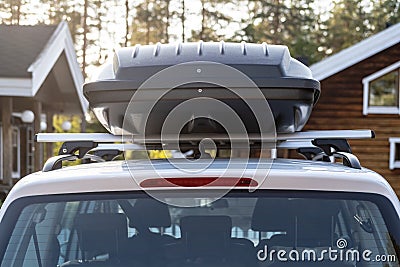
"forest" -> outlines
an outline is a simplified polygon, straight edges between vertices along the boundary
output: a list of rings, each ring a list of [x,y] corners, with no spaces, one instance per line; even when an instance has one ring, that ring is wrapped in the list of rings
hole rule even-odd
[[[85,77],[90,77],[93,70],[104,62],[114,49],[137,44],[144,44],[173,42],[204,41],[266,42],[272,44],[283,44],[288,46],[293,56],[309,65],[358,42],[400,21],[400,2],[395,0],[337,0],[333,1],[317,0],[153,0],[112,0],[108,1],[96,0],[1,0],[0,5],[0,23],[18,25],[57,24],[62,21],[67,21],[76,47],[77,55]]]

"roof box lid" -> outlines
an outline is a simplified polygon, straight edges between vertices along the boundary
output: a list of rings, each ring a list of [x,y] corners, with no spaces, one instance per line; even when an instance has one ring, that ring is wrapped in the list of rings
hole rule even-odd
[[[267,99],[277,132],[282,133],[300,131],[309,118],[312,108],[318,99],[320,92],[320,83],[312,78],[312,74],[309,68],[290,56],[287,46],[262,44],[213,42],[190,43],[143,45],[120,49],[115,54],[112,62],[104,65],[102,70],[96,80],[84,85],[84,93],[97,117],[104,126],[113,134],[124,134],[125,132],[136,134],[143,134],[142,130],[146,128],[146,134],[159,134],[161,130],[160,126],[165,120],[170,111],[187,100],[199,97],[199,91],[202,97],[217,99],[232,107],[244,121],[252,121],[246,118],[249,114],[249,110],[241,102],[240,92],[251,92],[258,91],[263,96],[258,103],[265,103]],[[152,93],[164,91],[161,98],[157,99],[158,103],[146,122],[138,121],[142,114],[129,114],[135,120],[135,133],[124,126],[125,117],[132,105],[138,107],[149,104],[144,101],[131,101],[140,88],[144,92]],[[209,118],[197,120],[191,127],[184,126],[183,131],[187,133],[201,132],[218,133],[222,130],[211,122],[215,114],[210,111]],[[168,69],[171,75],[154,83],[147,82]],[[251,133],[257,131],[257,127],[251,123],[245,123],[246,129]],[[240,74],[236,75],[229,71],[220,71],[224,67],[236,70]],[[252,86],[247,86],[247,81],[242,75],[252,82]],[[147,127],[137,126],[144,123]],[[187,109],[186,113],[193,112]],[[191,115],[196,118],[196,113]]]

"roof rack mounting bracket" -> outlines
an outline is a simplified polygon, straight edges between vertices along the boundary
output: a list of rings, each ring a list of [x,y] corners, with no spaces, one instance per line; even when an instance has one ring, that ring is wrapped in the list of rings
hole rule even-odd
[[[103,159],[106,161],[111,161],[116,157],[122,153],[122,151],[117,149],[105,149],[103,150],[97,150],[93,152],[94,155]]]
[[[302,155],[305,159],[310,160],[320,160],[326,162],[331,162],[331,160],[324,152],[321,148],[317,147],[301,147],[297,149],[297,152]]]
[[[75,154],[76,151],[79,151],[77,158],[81,159],[84,157],[87,152],[94,148],[98,145],[96,142],[90,141],[68,141],[63,143],[59,150],[58,155],[62,155]]]
[[[338,151],[343,152],[352,153],[350,146],[346,139],[323,139],[317,138],[313,140],[312,139],[312,144],[322,149],[324,153],[328,156],[332,156],[334,152]],[[331,151],[333,147],[334,151]]]

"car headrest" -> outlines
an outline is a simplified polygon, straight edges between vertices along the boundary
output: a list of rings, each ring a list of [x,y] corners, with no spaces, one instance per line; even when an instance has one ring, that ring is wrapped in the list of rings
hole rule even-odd
[[[308,208],[303,210],[302,214],[307,214],[307,216],[312,215],[316,216],[320,215],[325,216],[329,216],[336,215],[340,210],[340,203],[338,200],[332,199],[315,199],[309,198],[311,199],[300,199],[296,200],[296,206],[301,207],[307,206],[306,207]]]
[[[312,199],[303,199],[296,202],[297,210],[297,217],[298,245],[305,246],[329,246],[336,242],[334,235],[334,224],[336,217],[340,210],[340,205],[338,201],[334,200]]]
[[[168,206],[166,204],[154,199],[150,198],[144,199],[137,199],[131,211],[132,218],[133,218],[130,222],[130,227],[141,228],[160,227],[164,227],[166,228],[171,226],[171,218]]]
[[[295,222],[295,216],[293,210],[292,201],[288,199],[284,198],[261,198],[257,200],[253,213],[252,218],[251,229],[256,231],[271,232],[285,232],[290,231],[294,228]]]
[[[208,235],[212,235],[214,233],[222,234],[227,236],[231,236],[232,221],[229,216],[188,216],[180,218],[180,225],[182,236],[189,234],[202,234],[204,233]]]
[[[227,249],[229,245],[229,240],[231,236],[232,221],[229,216],[188,216],[180,219],[180,225],[182,238],[185,244],[187,256],[192,257],[200,257],[204,256],[221,257],[223,251]]]
[[[78,236],[79,244],[80,247],[83,252],[100,255],[105,253],[114,254],[118,252],[122,242],[128,238],[127,218],[124,214],[116,213],[94,213],[92,214],[78,214],[75,219],[75,224]]]

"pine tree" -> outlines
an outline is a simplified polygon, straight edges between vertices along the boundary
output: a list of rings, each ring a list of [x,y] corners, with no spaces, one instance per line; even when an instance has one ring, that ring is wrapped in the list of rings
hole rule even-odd
[[[102,17],[105,13],[102,1],[98,0],[90,0],[78,1],[72,5],[70,0],[46,0],[49,5],[48,15],[48,19],[47,23],[55,25],[64,20],[68,22],[69,28],[76,48],[78,59],[84,74],[87,78],[87,72],[86,68],[89,66],[99,65],[102,51],[102,45],[100,39],[100,33],[103,27]]]
[[[327,38],[331,52],[336,53],[343,49],[352,45],[370,36],[372,33],[370,26],[365,4],[363,0],[341,0],[336,2],[332,11],[330,19],[328,21],[328,28],[327,30],[329,34]]]
[[[11,1],[7,0],[3,1],[0,1],[0,23],[3,24],[11,24],[12,13],[11,10]]]
[[[227,26],[233,19],[232,17],[222,11],[227,3],[232,2],[229,0],[200,0],[201,4],[200,14],[201,22],[201,26],[199,30],[192,30],[192,35],[189,41],[196,41],[200,40],[207,41],[213,41],[225,39],[223,35],[218,33],[218,31]]]
[[[243,22],[244,26],[241,30],[237,32],[233,39],[237,41],[259,42],[266,42],[272,44],[283,44],[289,46],[291,52],[293,56],[302,58],[309,63],[315,62],[324,56],[318,52],[318,47],[320,47],[323,34],[319,34],[324,30],[320,26],[320,18],[313,8],[314,0],[292,0],[288,1],[282,0],[248,0],[249,12],[250,16],[247,21]]]
[[[23,23],[27,15],[26,10],[24,10],[24,6],[28,3],[26,0],[4,0],[0,1],[0,23],[11,25],[17,25],[26,24],[24,23]]]
[[[378,32],[390,26],[400,22],[400,2],[395,0],[371,0],[372,9],[370,18],[369,22],[372,26],[372,32]]]
[[[152,0],[145,0],[135,6],[135,13],[133,21],[131,43],[133,44],[140,43],[138,44],[147,43],[145,44],[160,42],[169,42],[169,27],[171,12],[169,9],[170,1]]]

